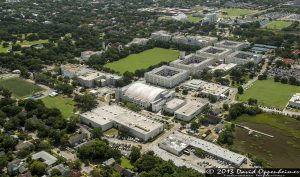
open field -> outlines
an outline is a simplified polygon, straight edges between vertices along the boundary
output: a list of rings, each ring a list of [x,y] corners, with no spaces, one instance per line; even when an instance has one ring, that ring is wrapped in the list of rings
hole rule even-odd
[[[46,107],[51,108],[56,108],[60,110],[61,111],[64,118],[67,118],[73,115],[74,107],[75,103],[72,98],[66,97],[67,96],[58,95],[60,96],[53,97],[49,97],[49,96],[42,99]]]
[[[167,62],[172,61],[177,59],[180,53],[176,50],[159,48],[152,48],[154,49],[147,50],[143,52],[136,54],[129,55],[128,57],[119,60],[111,63],[106,64],[105,67],[109,68],[121,74],[125,72],[126,71],[134,72],[139,69],[146,69],[152,65],[155,65],[160,63],[161,62],[165,61]]]
[[[127,158],[123,156],[124,157],[121,157],[120,161],[121,159],[121,165],[124,169],[125,168],[132,170],[134,167],[131,163]]]
[[[252,14],[258,11],[254,10],[246,9],[222,9],[222,13],[223,12],[227,13],[228,16],[240,16]]]
[[[25,98],[32,95],[32,94],[37,92],[44,91],[42,90],[44,89],[39,86],[22,79],[18,78],[9,78],[11,79],[1,80],[0,82],[0,86],[1,86],[11,91],[14,97],[15,96],[17,98]]]
[[[18,45],[19,43],[22,47],[34,45],[36,44],[47,43],[50,41],[46,40],[38,40],[36,41],[29,41],[17,42]],[[9,46],[5,48],[2,46],[2,43],[0,46],[0,52],[4,53],[7,52],[8,52],[8,50],[12,48],[12,44],[9,44]]]
[[[253,154],[256,157],[265,161],[272,167],[289,168],[294,168],[299,167],[300,161],[300,134],[299,130],[300,126],[300,121],[286,116],[265,113],[254,116],[243,115],[236,119],[236,123],[244,125],[256,130],[275,136],[273,138],[257,134],[251,135],[244,129],[237,127],[236,126],[235,137],[233,148],[241,152]]]
[[[289,26],[293,23],[288,21],[282,21],[274,20],[272,21],[266,25],[264,26],[263,27],[263,28],[273,30],[280,30]]]
[[[112,128],[104,132],[105,135],[113,136],[117,136],[118,134],[118,130],[114,128]]]
[[[289,100],[294,93],[300,92],[300,87],[286,84],[282,84],[277,82],[275,82],[271,79],[267,79],[269,80],[259,80],[254,83],[253,86],[243,92],[245,93],[241,95],[238,95],[238,99],[241,101],[247,102],[248,98],[253,98],[258,100],[258,104],[265,106],[279,108],[284,108],[287,104]]]
[[[195,17],[191,15],[189,15],[187,16],[189,21],[192,22],[196,23],[202,20],[202,18],[200,17]]]

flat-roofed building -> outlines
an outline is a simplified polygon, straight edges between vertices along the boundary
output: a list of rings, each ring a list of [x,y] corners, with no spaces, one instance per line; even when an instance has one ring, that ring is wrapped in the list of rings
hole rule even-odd
[[[101,56],[103,53],[103,51],[83,51],[85,52],[81,52],[81,57],[79,58],[83,61],[85,61],[89,60],[90,57],[94,55]]]
[[[33,160],[39,160],[48,165],[48,167],[54,166],[52,165],[55,164],[57,160],[57,158],[56,158],[47,152],[45,151],[40,151],[40,152],[33,154],[32,157]]]
[[[250,46],[248,42],[241,42],[226,40],[222,40],[224,41],[221,41],[215,44],[214,46],[218,47],[232,49],[230,50],[234,51],[242,50]]]
[[[71,64],[67,64],[65,65],[61,65],[61,71],[63,76],[69,78],[73,79],[71,78],[77,77],[79,84],[83,86],[91,88],[92,87],[98,86],[115,85],[116,81],[120,80],[123,77],[107,73],[105,73],[92,69],[88,68],[84,65]]]
[[[125,45],[125,47],[129,47],[133,45],[146,45],[149,40],[150,39],[144,38],[134,38],[131,42]]]
[[[152,33],[150,38],[157,41],[170,42],[172,37],[172,35],[166,31],[160,30],[162,31],[157,31]]]
[[[180,98],[174,98],[172,99],[167,102],[166,103],[163,107],[163,111],[169,114],[174,114],[174,112],[184,105],[186,104],[186,100],[178,99]]]
[[[150,109],[155,112],[156,112],[162,109],[162,107],[166,102],[166,101],[170,99],[174,96],[175,92],[174,91],[170,91],[165,89],[153,86],[139,82],[135,82],[116,91],[116,99],[119,100],[123,100],[131,102],[137,105],[146,109]]]
[[[185,81],[189,76],[189,72],[185,70],[180,69],[164,65],[158,68],[156,68],[149,72],[146,72],[145,75],[146,82],[156,85],[168,88],[172,88],[181,83]]]
[[[240,154],[233,152],[215,144],[206,141],[198,138],[181,133],[177,132],[175,132],[159,143],[159,147],[165,150],[178,156],[182,155],[182,153],[186,148],[190,146],[196,148],[202,149],[206,153],[209,155],[213,156],[220,160],[225,161],[236,167],[240,167],[247,159],[246,157]]]
[[[185,105],[184,105],[174,112],[175,118],[185,121],[189,121],[199,114],[200,114],[204,107],[208,105],[208,102],[202,102],[194,100],[188,100]]]
[[[170,66],[177,68],[186,70],[190,72],[190,74],[195,75],[200,74],[203,70],[216,62],[216,60],[212,58],[210,58],[202,57],[196,54],[191,54],[189,55],[188,55],[183,58],[181,58],[170,63]]]
[[[206,47],[212,45],[218,41],[219,40],[215,37],[203,36],[196,36],[186,35],[188,36],[180,35],[174,35],[172,38],[172,42],[174,43],[188,45],[202,47]]]
[[[212,66],[208,67],[210,68],[212,73],[213,73],[217,70],[221,70],[226,73],[227,73],[237,66],[238,65],[234,63],[230,63],[228,64],[221,64],[216,66]]]
[[[261,54],[257,54],[249,52],[239,51],[237,51],[229,55],[228,56],[225,61],[225,63],[234,63],[239,65],[243,65],[247,63],[252,62],[256,64],[260,63],[262,59],[262,55]]]
[[[123,127],[127,128],[129,132],[132,136],[136,137],[144,141],[148,141],[149,139],[153,138],[163,131],[165,125],[153,119],[124,108],[116,105],[107,105],[101,106],[96,108],[92,110],[81,114],[80,117],[81,122],[82,122],[93,127],[100,127],[104,131],[114,127],[116,128]]]
[[[291,98],[288,103],[288,107],[299,109],[300,109],[300,93],[295,93],[297,94],[294,94]]]
[[[214,83],[207,82],[202,80],[193,79],[186,82],[181,86],[184,87],[184,88],[196,91],[199,91],[202,95],[207,97],[211,95],[212,96],[213,96],[218,100],[224,98],[226,98],[230,90],[230,87],[224,86]]]
[[[211,46],[207,46],[209,47],[206,47],[197,51],[196,53],[200,56],[202,57],[206,57],[211,58],[224,62],[225,58],[232,52],[231,49],[224,48]]]

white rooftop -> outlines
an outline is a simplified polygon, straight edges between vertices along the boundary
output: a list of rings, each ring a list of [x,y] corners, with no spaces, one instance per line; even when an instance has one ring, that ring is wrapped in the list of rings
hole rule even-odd
[[[183,100],[178,98],[174,98],[172,99],[166,103],[165,107],[169,109],[174,109],[183,104],[184,102],[185,104],[185,100]]]
[[[194,100],[188,100],[186,104],[174,112],[177,114],[188,116],[191,116],[192,115],[200,109],[201,109],[208,104],[206,103],[208,102],[201,102]]]
[[[41,151],[37,153],[32,155],[32,159],[35,160],[43,160],[41,161],[45,163],[49,166],[53,164],[57,161],[57,158],[56,158],[47,152],[43,151]]]

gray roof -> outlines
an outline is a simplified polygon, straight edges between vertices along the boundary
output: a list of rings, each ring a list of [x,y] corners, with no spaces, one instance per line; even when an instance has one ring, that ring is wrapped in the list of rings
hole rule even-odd
[[[37,153],[32,155],[32,159],[35,160],[41,160],[45,163],[50,166],[54,164],[57,160],[57,158],[56,158],[50,154],[44,151],[41,151]]]

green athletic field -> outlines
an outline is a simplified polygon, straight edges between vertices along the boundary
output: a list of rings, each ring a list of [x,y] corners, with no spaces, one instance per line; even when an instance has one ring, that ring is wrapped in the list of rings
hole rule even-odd
[[[300,92],[300,87],[286,84],[282,84],[277,82],[274,82],[272,78],[268,80],[259,80],[254,83],[253,86],[243,92],[245,93],[241,95],[238,95],[240,101],[248,102],[246,101],[250,98],[252,98],[257,99],[259,104],[262,105],[270,107],[280,108],[284,108],[287,104],[289,100],[294,93]]]
[[[281,21],[276,20],[272,21],[263,27],[263,28],[267,29],[276,30],[280,30],[289,26],[293,23],[292,22],[286,21]]]
[[[12,78],[5,80],[1,80],[0,82],[0,86],[1,86],[11,91],[14,97],[15,96],[17,98],[24,98],[30,96],[34,93],[38,92],[43,91],[43,88],[39,86],[25,80],[18,78]]]
[[[111,63],[106,64],[105,67],[109,68],[113,70],[122,74],[126,71],[134,72],[139,69],[146,69],[151,66],[154,65],[158,64],[162,62],[167,62],[175,60],[179,57],[179,51],[171,49],[155,48],[153,48],[137,54],[132,54],[127,57]]]
[[[256,10],[244,9],[222,9],[222,13],[223,12],[227,13],[228,16],[240,16],[247,15],[257,12]]]
[[[60,110],[61,111],[64,118],[69,118],[72,114],[73,116],[74,107],[75,103],[72,98],[69,98],[65,96],[59,95],[60,96],[52,97],[49,96],[42,99],[46,107],[51,108],[56,108]]]
[[[202,18],[200,17],[195,17],[191,15],[189,15],[187,16],[189,21],[195,23],[196,23],[202,20]]]

